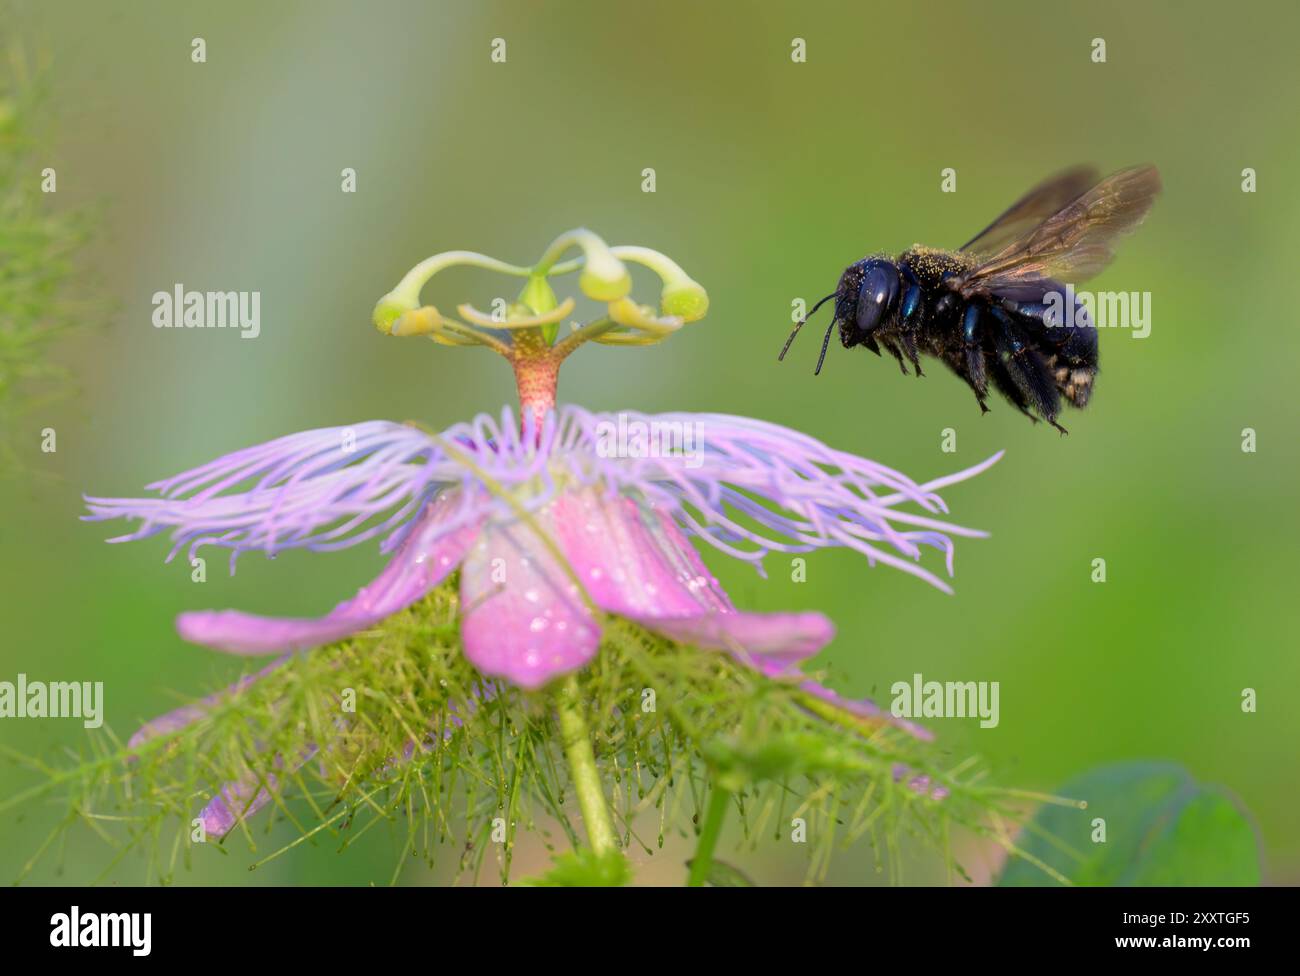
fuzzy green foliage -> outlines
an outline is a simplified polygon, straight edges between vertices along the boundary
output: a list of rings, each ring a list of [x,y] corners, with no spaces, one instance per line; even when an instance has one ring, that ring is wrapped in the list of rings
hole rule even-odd
[[[20,468],[15,439],[23,418],[69,392],[68,371],[50,360],[50,346],[60,335],[88,321],[95,314],[90,301],[72,298],[70,287],[76,272],[74,257],[88,236],[90,221],[84,214],[59,212],[53,205],[58,195],[42,192],[42,171],[49,163],[40,159],[33,125],[43,96],[39,85],[30,79],[20,47],[0,53],[0,476]]]
[[[488,683],[464,660],[459,635],[458,585],[453,579],[374,630],[292,659],[238,694],[225,696],[185,731],[128,749],[110,735],[100,735],[94,752],[73,766],[41,767],[45,781],[0,808],[39,798],[68,805],[51,841],[69,824],[84,822],[115,846],[119,859],[137,847],[148,853],[147,882],[169,882],[180,864],[218,844],[231,853],[246,849],[252,868],[307,842],[330,840],[342,851],[375,827],[388,825],[403,846],[392,879],[414,855],[432,864],[451,857],[458,876],[478,878],[491,861],[503,883],[510,879],[513,847],[520,830],[542,838],[551,850],[583,847],[556,717],[558,689],[529,693]],[[840,843],[869,837],[881,865],[897,878],[900,840],[909,833],[930,841],[956,872],[946,845],[951,825],[962,825],[1010,843],[1000,818],[1015,818],[1017,797],[982,783],[973,761],[948,764],[935,746],[821,703],[792,685],[764,678],[723,654],[678,645],[620,619],[608,619],[601,652],[577,683],[603,787],[623,847],[634,860],[657,852],[669,834],[696,830],[711,791],[727,794],[728,813],[739,817],[742,847],[754,848],[764,838],[786,839],[793,817],[806,821],[810,880],[822,878]],[[273,799],[223,839],[192,844],[192,822],[222,783],[237,783],[245,800],[266,789]],[[599,874],[613,884],[623,879],[607,865],[569,860],[535,883],[564,884]],[[900,764],[950,791],[939,801],[896,778]],[[295,839],[273,851],[260,849],[274,823],[291,822]],[[710,884],[729,872],[723,864],[709,869]]]
[[[581,849],[558,856],[550,870],[538,877],[525,879],[515,883],[519,886],[536,887],[617,887],[627,885],[632,879],[632,873],[626,857],[620,851],[611,851],[600,855],[588,849]]]

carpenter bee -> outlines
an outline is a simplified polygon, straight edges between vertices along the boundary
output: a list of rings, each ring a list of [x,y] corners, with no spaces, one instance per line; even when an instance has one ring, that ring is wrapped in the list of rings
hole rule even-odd
[[[1077,409],[1088,404],[1098,367],[1098,338],[1084,304],[1075,296],[1074,309],[1064,309],[1065,281],[1073,285],[1098,273],[1113,259],[1113,243],[1144,220],[1162,184],[1155,166],[1122,169],[1101,181],[1095,168],[1077,167],[1051,178],[1034,188],[961,249],[948,251],[916,245],[895,259],[874,254],[847,267],[835,291],[821,300],[796,324],[780,354],[781,361],[808,317],[833,298],[834,315],[823,341],[815,373],[820,373],[835,325],[845,348],[861,345],[881,356],[881,346],[895,357],[906,376],[908,361],[921,377],[920,353],[938,357],[972,388],[983,413],[990,383],[1014,406],[1036,423],[1035,412],[1064,434],[1057,421],[1062,399]]]

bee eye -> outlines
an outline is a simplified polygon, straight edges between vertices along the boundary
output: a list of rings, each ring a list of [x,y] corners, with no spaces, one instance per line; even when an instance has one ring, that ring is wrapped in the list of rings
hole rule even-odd
[[[855,318],[858,329],[869,334],[877,329],[884,315],[896,304],[900,288],[897,268],[891,262],[877,261],[870,264],[865,271],[859,290]]]

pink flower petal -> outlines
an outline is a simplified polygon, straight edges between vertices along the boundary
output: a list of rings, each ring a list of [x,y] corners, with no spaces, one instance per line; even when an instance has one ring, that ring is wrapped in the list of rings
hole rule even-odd
[[[232,788],[228,783],[204,808],[201,814],[201,821],[206,834],[216,838],[224,837],[238,823],[239,818],[226,801],[226,792]],[[271,798],[264,789],[251,803],[240,802],[232,795],[232,801],[236,803],[236,809],[243,811],[245,817],[251,816]]]
[[[567,493],[552,503],[555,539],[594,601],[609,612],[632,618],[697,616],[710,611],[732,611],[731,602],[669,515],[646,504],[640,506],[630,498],[592,488]]]
[[[462,635],[466,657],[485,675],[504,678],[527,689],[537,689],[558,675],[578,669],[595,657],[601,631],[576,587],[549,552],[532,527],[516,522],[489,524],[475,542],[462,568],[461,593],[463,610]],[[537,515],[538,526],[549,533],[553,526],[549,508]]]
[[[728,610],[687,617],[637,616],[632,618],[644,626],[679,642],[706,648],[726,651],[738,660],[773,678],[799,677],[798,664],[824,647],[834,636],[834,625],[821,613],[759,613]]]
[[[274,774],[267,775],[267,786],[259,786],[259,781],[253,775],[241,782],[227,782],[204,808],[200,816],[205,832],[214,837],[222,837],[233,829],[241,819],[248,819],[272,800],[271,790],[279,789],[280,777]],[[282,757],[276,756],[275,767],[292,774],[318,754],[318,749],[311,745],[302,747],[287,765]]]
[[[829,620],[817,613],[746,614],[736,610],[669,514],[594,487],[563,493],[535,515],[536,528],[522,522],[490,524],[475,542],[462,571],[463,636],[467,658],[485,674],[502,677],[526,688],[537,688],[559,675],[583,667],[596,654],[600,630],[580,591],[550,551],[539,532],[545,533],[559,548],[595,605],[679,641],[724,650],[771,675],[794,676],[797,663],[818,651],[834,634]]]
[[[229,610],[182,613],[177,620],[177,630],[185,640],[234,654],[256,655],[306,649],[339,640],[365,629],[416,602],[444,580],[462,560],[478,531],[478,526],[466,526],[447,532],[444,524],[457,508],[453,497],[445,494],[429,504],[379,576],[351,599],[341,603],[322,618],[272,618]]]
[[[794,681],[804,690],[856,716],[895,725],[926,739],[931,733],[918,726],[894,719],[869,700],[854,701],[843,697],[802,675],[800,664],[820,651],[834,637],[834,625],[821,613],[757,613],[737,611],[669,513],[594,489],[567,494],[556,502],[550,520],[558,542],[595,603],[608,612],[623,616],[674,640],[704,648],[721,650],[772,679]]]
[[[207,696],[196,702],[182,706],[148,721],[137,730],[128,741],[128,748],[133,749],[156,737],[175,734],[207,715],[210,709],[227,698],[236,695],[289,660],[291,655],[285,654],[254,674],[246,675],[225,689]]]
[[[892,726],[903,730],[917,738],[926,741],[932,741],[935,735],[929,729],[904,719],[896,717],[881,708],[869,699],[848,699],[814,681],[808,680],[799,685],[803,690],[851,714],[869,721]]]
[[[818,652],[834,635],[833,625],[820,613],[753,613],[737,611],[668,512],[615,495],[588,490],[567,494],[556,502],[554,521],[557,540],[594,601],[606,611],[631,619],[654,631],[681,642],[726,651],[771,675],[796,673],[796,664]]]

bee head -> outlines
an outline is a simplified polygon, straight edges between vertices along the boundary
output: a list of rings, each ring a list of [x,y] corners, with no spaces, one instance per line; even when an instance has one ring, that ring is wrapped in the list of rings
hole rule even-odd
[[[877,352],[874,336],[897,302],[900,292],[900,277],[897,267],[892,261],[882,258],[868,258],[849,267],[842,277],[837,291],[836,318],[840,323],[842,343],[847,347],[862,343]]]
[[[795,337],[809,317],[829,301],[834,300],[834,314],[825,334],[815,372],[819,374],[825,359],[831,334],[838,324],[842,344],[846,347],[862,344],[878,354],[879,350],[873,335],[880,326],[887,311],[896,304],[900,288],[898,268],[886,258],[866,258],[848,267],[843,273],[835,291],[816,303],[808,313],[796,323],[778,358],[783,360]]]

